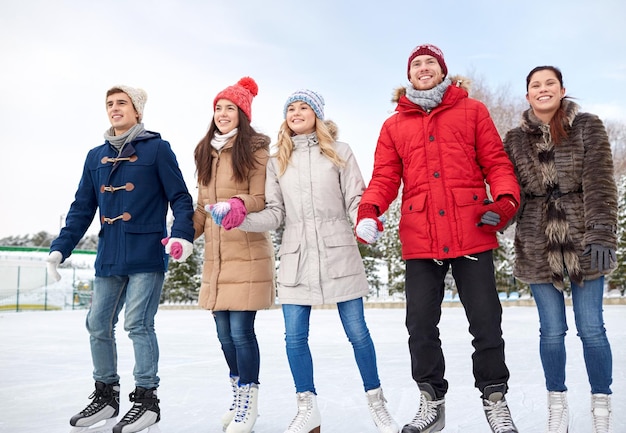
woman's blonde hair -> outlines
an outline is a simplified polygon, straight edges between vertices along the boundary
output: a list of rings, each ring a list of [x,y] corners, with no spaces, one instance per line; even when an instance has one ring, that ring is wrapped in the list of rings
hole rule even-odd
[[[316,116],[315,132],[317,136],[320,148],[322,154],[329,159],[332,163],[338,167],[343,167],[346,163],[337,153],[334,148],[334,143],[337,137],[337,127],[335,123],[329,120],[321,120]],[[279,176],[282,176],[286,170],[293,151],[293,144],[292,137],[297,134],[290,128],[285,120],[280,127],[276,144],[277,150],[274,156],[278,159]]]

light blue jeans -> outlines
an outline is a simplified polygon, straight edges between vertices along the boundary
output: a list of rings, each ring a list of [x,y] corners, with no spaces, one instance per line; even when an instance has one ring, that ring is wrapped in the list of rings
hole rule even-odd
[[[309,391],[315,393],[312,358],[308,342],[311,306],[282,304],[286,333],[286,351],[297,393]],[[345,332],[353,348],[354,354],[363,383],[365,391],[378,388],[380,384],[377,368],[375,349],[364,318],[363,298],[337,303],[340,318]]]
[[[164,278],[164,272],[140,273],[125,276],[95,277],[91,306],[86,321],[86,326],[90,336],[92,360],[94,367],[93,376],[94,380],[109,384],[118,383],[120,378],[117,371],[117,352],[115,336],[115,329],[121,309],[125,305],[124,327],[133,343],[135,362],[134,370],[135,386],[149,389],[158,387],[159,382],[158,371],[159,350],[154,325],[154,318],[158,309]]]
[[[604,276],[594,280],[585,281],[583,287],[572,282],[572,300],[577,334],[582,341],[585,364],[592,393],[611,394],[610,386],[612,382],[612,355],[610,345],[606,335],[603,317],[603,308]],[[566,318],[564,294],[556,289],[551,283],[530,285],[538,310],[540,322],[540,355],[544,371],[547,390],[560,392],[568,390],[565,384],[565,369],[566,361],[565,336],[568,329]]]
[[[239,384],[242,385],[254,383],[259,385],[260,353],[258,343],[254,327],[256,311],[214,311],[213,314],[215,320],[218,337],[228,366],[231,377],[239,377]]]

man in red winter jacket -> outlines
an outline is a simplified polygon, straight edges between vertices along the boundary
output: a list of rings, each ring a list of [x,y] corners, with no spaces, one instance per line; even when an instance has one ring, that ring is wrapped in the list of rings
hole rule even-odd
[[[449,386],[444,377],[445,364],[438,328],[444,291],[444,277],[451,266],[459,296],[469,321],[475,351],[472,357],[475,386],[481,391],[485,413],[492,431],[499,433],[517,432],[505,399],[509,374],[505,361],[501,324],[502,309],[496,289],[492,250],[498,246],[496,232],[502,230],[517,211],[520,200],[517,180],[498,133],[486,107],[479,101],[469,98],[463,81],[449,79],[443,54],[439,48],[426,44],[416,47],[409,56],[407,73],[410,84],[395,92],[396,111],[383,124],[376,148],[373,175],[359,205],[356,232],[360,242],[374,243],[384,229],[378,217],[387,210],[403,184],[399,234],[406,266],[405,286],[407,311],[406,316],[413,377],[420,390],[420,406],[414,419],[402,428],[402,433],[439,432],[445,425],[445,395]]]

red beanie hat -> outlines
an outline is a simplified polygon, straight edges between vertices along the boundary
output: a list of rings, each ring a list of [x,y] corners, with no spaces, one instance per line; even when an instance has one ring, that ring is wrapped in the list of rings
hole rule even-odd
[[[416,57],[420,55],[429,55],[435,58],[438,62],[442,70],[444,78],[447,76],[447,67],[444,60],[443,52],[437,47],[433,45],[429,44],[422,44],[414,48],[409,57],[408,62],[407,71],[407,75],[410,81],[410,68],[412,60]]]
[[[251,106],[253,97],[258,94],[258,87],[256,82],[250,77],[243,77],[234,85],[230,86],[218,93],[213,102],[213,110],[220,99],[226,99],[231,101],[241,109],[245,113],[249,120],[251,120]]]

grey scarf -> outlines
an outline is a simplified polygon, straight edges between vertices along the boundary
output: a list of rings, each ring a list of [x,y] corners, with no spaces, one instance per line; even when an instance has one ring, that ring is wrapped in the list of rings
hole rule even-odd
[[[451,85],[451,81],[447,76],[443,82],[431,89],[427,90],[416,90],[412,85],[406,86],[406,97],[412,102],[429,112],[440,104],[447,88]]]
[[[145,131],[143,123],[138,123],[131,128],[120,136],[116,136],[113,127],[109,128],[104,134],[104,138],[118,151],[118,155],[121,152],[125,144],[133,140],[143,132]]]

